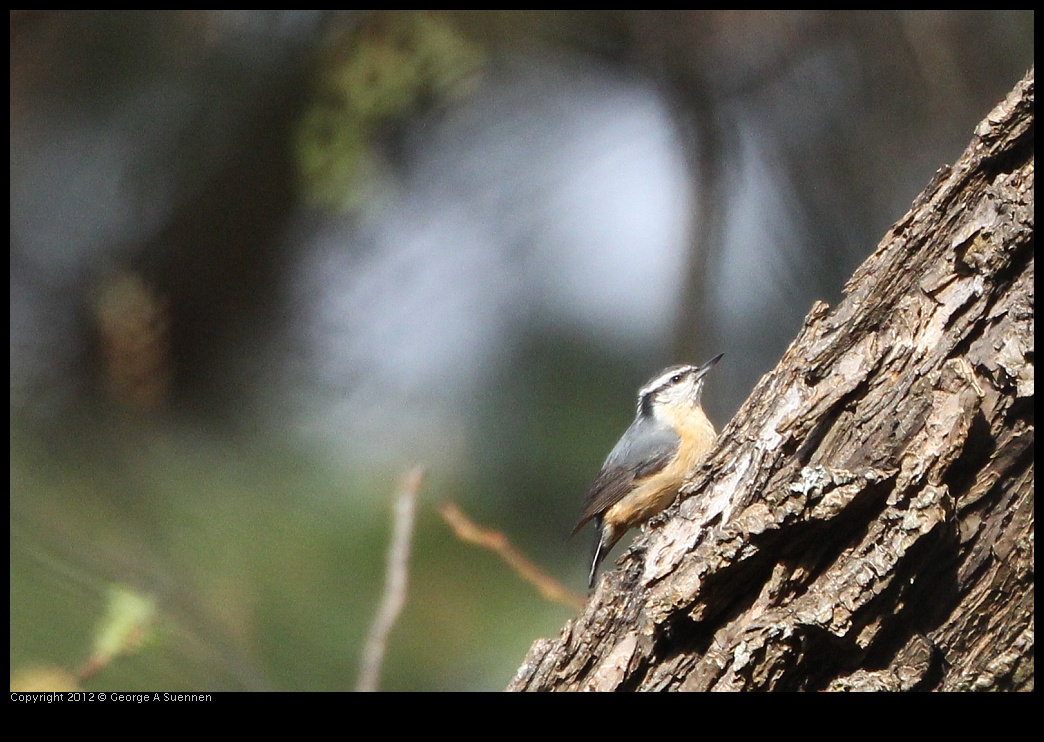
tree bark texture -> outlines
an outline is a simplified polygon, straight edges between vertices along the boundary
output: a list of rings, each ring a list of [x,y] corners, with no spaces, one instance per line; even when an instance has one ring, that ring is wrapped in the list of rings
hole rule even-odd
[[[846,285],[844,298],[833,310],[818,302],[776,369],[764,377],[682,489],[678,502],[649,524],[616,569],[608,569],[582,613],[567,624],[558,638],[535,641],[509,690],[1024,690],[1033,689],[1033,417],[1033,275],[1034,79],[1032,70],[977,128],[972,142],[955,166],[944,168]]]

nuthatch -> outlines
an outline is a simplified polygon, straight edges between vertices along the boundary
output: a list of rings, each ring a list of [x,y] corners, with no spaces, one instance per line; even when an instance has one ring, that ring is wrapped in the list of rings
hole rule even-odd
[[[714,442],[717,433],[701,407],[701,395],[706,374],[724,355],[720,354],[701,366],[681,365],[668,367],[639,390],[636,417],[609,454],[586,496],[586,507],[572,531],[573,536],[590,520],[594,520],[598,535],[588,585],[593,586],[598,565],[629,528],[643,523],[661,511],[672,502],[685,478]]]

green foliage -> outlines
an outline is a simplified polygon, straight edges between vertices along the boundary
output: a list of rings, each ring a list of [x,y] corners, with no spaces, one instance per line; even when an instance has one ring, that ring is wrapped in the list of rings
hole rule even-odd
[[[444,104],[465,94],[483,63],[483,51],[460,34],[449,22],[427,11],[390,11],[376,13],[333,38],[319,63],[312,103],[301,118],[295,133],[295,150],[302,186],[308,197],[316,203],[338,209],[354,209],[379,184],[380,160],[375,139],[427,105]]]
[[[124,585],[114,585],[110,588],[107,610],[95,636],[91,662],[101,665],[106,665],[116,657],[136,651],[146,640],[156,613],[156,604],[152,597],[143,595]]]

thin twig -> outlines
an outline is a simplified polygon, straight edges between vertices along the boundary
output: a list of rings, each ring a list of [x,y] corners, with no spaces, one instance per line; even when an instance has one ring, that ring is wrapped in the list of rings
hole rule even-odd
[[[560,603],[573,608],[581,608],[586,602],[585,598],[561,585],[558,581],[546,574],[515,549],[502,533],[477,526],[452,502],[447,501],[438,507],[440,514],[459,539],[475,544],[492,551],[501,557],[520,577],[534,586],[545,599]]]
[[[364,649],[363,660],[356,686],[356,691],[375,691],[377,688],[388,637],[405,603],[408,580],[408,563],[412,537],[417,495],[423,476],[423,467],[417,467],[404,477],[396,503],[392,541],[389,546],[385,584],[380,607],[371,629]]]

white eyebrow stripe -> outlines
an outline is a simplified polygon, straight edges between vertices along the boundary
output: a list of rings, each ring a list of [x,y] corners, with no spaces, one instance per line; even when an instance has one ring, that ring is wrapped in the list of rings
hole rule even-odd
[[[696,367],[689,365],[678,365],[665,370],[658,376],[649,382],[640,390],[639,395],[640,399],[667,385],[671,379],[676,375],[690,373],[696,370]]]

